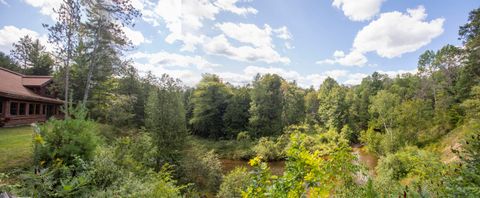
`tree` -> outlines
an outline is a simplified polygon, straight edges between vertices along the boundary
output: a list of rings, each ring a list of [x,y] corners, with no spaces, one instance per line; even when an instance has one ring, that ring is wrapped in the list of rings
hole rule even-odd
[[[0,66],[6,69],[8,69],[17,72],[22,72],[22,70],[15,62],[11,57],[2,52],[0,52]]]
[[[395,117],[394,110],[396,106],[400,103],[400,98],[396,95],[384,90],[380,90],[372,99],[372,103],[369,110],[371,117],[375,119],[374,123],[376,123],[375,126],[379,126],[383,127],[390,139],[390,141],[393,141],[393,133],[392,129],[395,125]]]
[[[319,120],[318,116],[319,102],[318,97],[318,93],[314,90],[312,89],[308,91],[307,92],[304,98],[305,102],[304,101],[305,107],[306,116],[305,114],[306,119],[306,122],[312,125],[315,124],[317,124]]]
[[[320,122],[323,126],[336,128],[336,130],[340,130],[347,121],[347,117],[348,107],[345,101],[345,89],[338,84],[335,80],[329,77],[330,78],[325,79],[320,88],[318,92],[319,107],[318,111]]]
[[[55,24],[51,26],[44,24],[42,25],[48,30],[49,34],[49,42],[54,44],[57,57],[57,59],[61,61],[63,65],[64,73],[64,93],[65,109],[65,113],[68,118],[69,114],[68,112],[69,92],[69,85],[70,69],[70,65],[75,54],[75,51],[78,44],[79,32],[81,15],[80,4],[79,0],[63,0],[63,1],[58,10],[54,10],[58,16]]]
[[[277,135],[281,134],[283,125],[282,122],[283,98],[281,88],[282,81],[281,77],[275,74],[266,74],[262,76],[258,75],[253,83],[253,88],[251,94],[251,98],[252,100],[249,112],[251,116],[249,120],[249,124],[251,131],[255,137]]]
[[[19,65],[20,63],[23,73],[30,75],[50,75],[52,71],[52,68],[54,64],[54,60],[50,56],[50,54],[46,52],[45,48],[38,39],[33,40],[27,35],[19,40],[18,42],[13,44],[14,49],[10,52],[12,56]]]
[[[225,112],[223,116],[223,120],[225,124],[227,136],[229,138],[236,138],[238,133],[247,130],[248,124],[248,120],[250,116],[249,111],[251,101],[249,91],[247,87],[241,87],[239,88],[233,88],[233,95],[228,99],[228,103]]]
[[[227,101],[231,94],[228,88],[217,75],[211,74],[204,74],[193,94],[192,102],[194,107],[193,112],[193,116],[190,122],[192,126],[193,133],[202,137],[205,137],[217,139],[224,136],[225,130],[223,119],[227,106]]]
[[[85,105],[87,102],[92,84],[94,73],[101,72],[106,72],[111,74],[115,65],[118,66],[124,63],[119,58],[122,48],[127,47],[131,44],[126,37],[123,31],[123,27],[131,25],[134,26],[133,19],[141,14],[134,8],[128,0],[111,1],[99,0],[87,0],[85,3],[87,10],[87,20],[84,26],[85,31],[86,53],[89,58],[88,61],[88,70],[86,80],[84,95],[82,100]]]
[[[283,99],[283,110],[282,114],[284,127],[295,124],[299,124],[300,122],[304,121],[305,117],[305,105],[304,96],[305,94],[303,90],[296,85],[296,82],[289,83],[284,81],[282,85]]]
[[[158,150],[157,163],[157,167],[161,167],[165,163],[173,163],[177,161],[184,144],[183,144],[187,134],[185,116],[185,112],[182,101],[181,88],[178,81],[164,74],[154,88],[150,90],[145,108],[145,125],[148,131],[152,134],[153,140]]]

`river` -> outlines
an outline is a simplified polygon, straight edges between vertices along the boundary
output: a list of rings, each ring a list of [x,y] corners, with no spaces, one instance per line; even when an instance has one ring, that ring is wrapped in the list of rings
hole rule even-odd
[[[357,145],[352,145],[352,153],[357,156],[359,162],[365,166],[368,170],[369,176],[373,177],[376,175],[375,170],[376,165],[377,167],[378,160],[377,156],[371,153],[367,152],[363,146],[359,144],[355,144]],[[248,169],[252,168],[248,165],[248,161],[243,160],[239,160],[221,159],[222,168],[223,173],[226,174],[237,167],[245,167]],[[285,167],[285,161],[272,161],[267,163],[272,173],[279,176],[283,174]],[[362,183],[364,182],[364,178],[357,178],[358,182]]]

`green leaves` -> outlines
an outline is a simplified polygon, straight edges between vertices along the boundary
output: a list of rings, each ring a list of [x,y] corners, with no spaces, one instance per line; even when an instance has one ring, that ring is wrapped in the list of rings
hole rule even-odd
[[[225,132],[225,127],[223,119],[227,106],[227,101],[231,95],[230,91],[225,84],[223,84],[218,76],[210,74],[205,74],[195,90],[193,94],[192,102],[194,107],[193,112],[193,116],[189,122],[192,126],[193,133],[202,137],[217,139],[224,136]]]

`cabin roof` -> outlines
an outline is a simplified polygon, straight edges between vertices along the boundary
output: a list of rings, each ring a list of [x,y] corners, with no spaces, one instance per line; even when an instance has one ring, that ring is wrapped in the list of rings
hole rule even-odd
[[[53,98],[42,96],[35,93],[26,87],[41,87],[45,86],[51,82],[52,78],[51,76],[34,76],[24,75],[4,68],[0,67],[0,96],[17,99],[26,100],[46,102],[60,104],[64,101]]]

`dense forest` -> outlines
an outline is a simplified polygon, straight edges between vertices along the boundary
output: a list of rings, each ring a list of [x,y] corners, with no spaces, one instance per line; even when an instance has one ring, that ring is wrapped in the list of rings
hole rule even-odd
[[[140,13],[126,0],[104,2],[89,0],[64,0],[62,6],[56,12],[58,16],[56,24],[43,26],[49,31],[49,42],[56,47],[54,53],[49,53],[38,41],[26,36],[16,43],[10,54],[0,53],[0,66],[26,74],[55,76],[55,84],[50,91],[58,93],[66,102],[64,120],[52,120],[32,126],[34,131],[32,165],[0,174],[0,190],[18,196],[47,197],[198,197],[207,196],[232,197],[480,197],[480,9],[472,10],[465,24],[459,28],[459,38],[464,46],[447,45],[436,51],[427,50],[418,58],[418,73],[399,75],[393,78],[377,72],[363,79],[359,85],[345,86],[328,77],[317,89],[313,87],[306,89],[275,74],[257,75],[249,84],[237,86],[224,82],[221,77],[214,74],[203,74],[201,81],[194,87],[185,86],[180,80],[165,75],[158,77],[150,73],[140,74],[130,60],[123,57],[132,48],[121,27],[131,26]],[[351,149],[356,146],[363,146],[364,150],[378,158],[378,164],[371,170],[360,162]],[[249,168],[239,167],[226,173],[222,171],[221,159],[248,160]],[[268,164],[272,160],[286,163],[281,174],[272,173]]]

